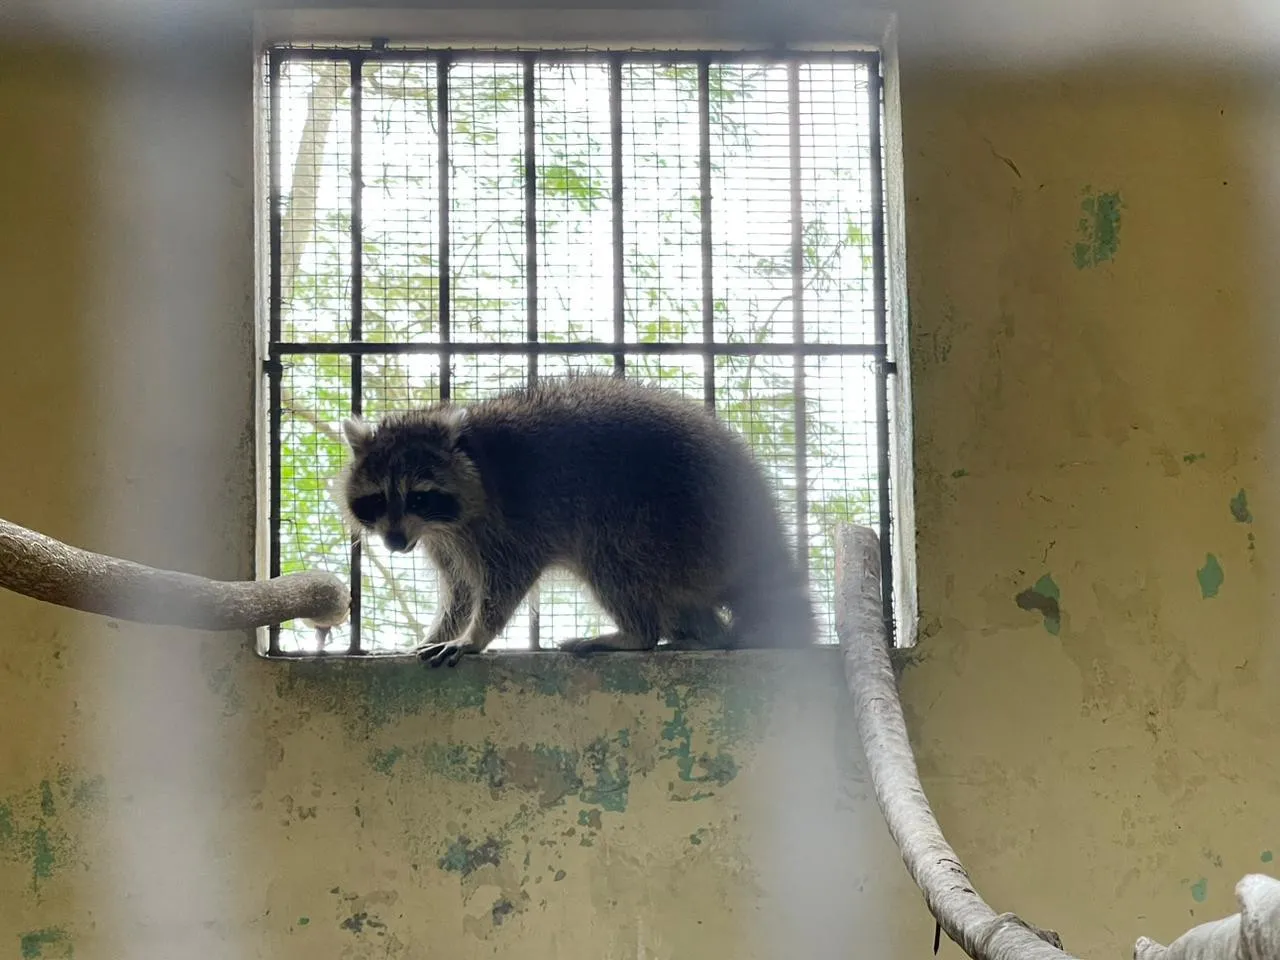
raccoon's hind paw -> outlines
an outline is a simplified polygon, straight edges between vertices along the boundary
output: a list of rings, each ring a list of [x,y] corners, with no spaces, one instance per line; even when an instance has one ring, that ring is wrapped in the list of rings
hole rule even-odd
[[[597,638],[585,637],[565,640],[560,643],[559,648],[562,652],[569,653],[576,656],[582,656],[610,649],[606,646],[599,643]]]
[[[576,638],[563,641],[559,646],[559,650],[578,656],[583,656],[594,653],[625,651],[643,651],[652,650],[657,644],[656,638],[652,641],[623,633],[609,633],[593,637]]]
[[[418,648],[415,652],[420,660],[426,662],[431,669],[442,666],[455,667],[463,655],[472,651],[467,643],[455,641],[455,642],[428,644]]]

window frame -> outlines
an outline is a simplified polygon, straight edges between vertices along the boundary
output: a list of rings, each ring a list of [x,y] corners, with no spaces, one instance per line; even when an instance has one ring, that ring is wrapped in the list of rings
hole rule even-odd
[[[879,56],[881,97],[880,153],[883,189],[883,268],[873,280],[883,291],[887,415],[880,422],[888,427],[876,444],[887,442],[889,502],[887,536],[881,553],[890,563],[883,576],[892,586],[885,598],[893,646],[912,647],[918,638],[918,615],[912,419],[901,113],[895,15],[879,10],[846,10],[816,19],[788,21],[785,41],[767,24],[726,18],[711,11],[673,10],[580,10],[561,8],[525,8],[503,11],[460,9],[422,10],[270,10],[256,13],[254,53],[255,221],[255,440],[256,482],[255,577],[265,579],[271,575],[273,418],[270,402],[270,232],[268,228],[270,172],[262,161],[267,149],[267,82],[262,66],[269,48],[278,44],[336,45],[375,42],[436,48],[473,47],[491,51],[617,48],[775,53],[871,53]],[[256,652],[272,659],[387,659],[411,655],[338,652],[296,654],[270,650],[271,627],[262,627],[256,632]],[[498,655],[539,651],[521,648],[494,651]]]

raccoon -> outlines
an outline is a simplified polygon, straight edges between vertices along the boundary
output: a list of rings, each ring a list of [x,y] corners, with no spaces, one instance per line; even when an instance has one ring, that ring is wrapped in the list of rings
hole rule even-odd
[[[463,407],[448,403],[387,415],[375,426],[353,417],[342,424],[353,457],[337,477],[336,494],[354,532],[376,533],[396,553],[423,547],[441,575],[441,609],[418,655],[432,666],[455,665],[463,654],[483,651],[499,634],[542,572],[556,565],[579,577],[617,627],[617,632],[565,641],[560,649],[579,654],[609,650],[652,650],[663,640],[676,649],[810,645],[817,637],[809,592],[788,546],[766,479],[742,438],[700,406],[670,392],[616,377],[582,375],[544,381]]]

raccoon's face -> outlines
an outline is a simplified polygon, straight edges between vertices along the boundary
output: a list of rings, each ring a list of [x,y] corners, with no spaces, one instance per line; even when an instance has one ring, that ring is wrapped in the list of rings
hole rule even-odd
[[[350,523],[359,529],[378,535],[391,552],[408,553],[423,539],[460,523],[475,497],[474,466],[459,447],[457,425],[453,420],[418,420],[402,417],[387,421],[376,428],[354,418],[343,423],[343,431],[354,457],[339,480],[339,498]]]

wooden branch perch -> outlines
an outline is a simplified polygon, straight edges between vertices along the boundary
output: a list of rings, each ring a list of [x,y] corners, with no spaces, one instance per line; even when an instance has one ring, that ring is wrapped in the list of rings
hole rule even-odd
[[[0,520],[0,587],[56,605],[133,622],[207,630],[241,630],[303,618],[321,630],[343,623],[349,613],[350,597],[346,586],[333,575],[313,571],[288,575],[265,581],[219,581],[183,573],[157,569],[137,563],[82,550],[5,520]]]
[[[1010,913],[998,914],[977,894],[960,860],[943,836],[920,782],[905,723],[889,653],[882,603],[879,538],[873,529],[845,524],[836,533],[836,630],[843,652],[847,684],[855,702],[856,719],[878,803],[909,872],[923,893],[929,909],[947,935],[975,960],[1072,960],[1055,932],[1034,927]],[[1280,956],[1280,881],[1253,874],[1236,886],[1243,913],[1194,928],[1168,947],[1140,937],[1134,949],[1135,960],[1260,960]]]

